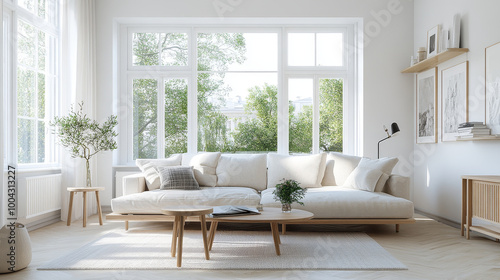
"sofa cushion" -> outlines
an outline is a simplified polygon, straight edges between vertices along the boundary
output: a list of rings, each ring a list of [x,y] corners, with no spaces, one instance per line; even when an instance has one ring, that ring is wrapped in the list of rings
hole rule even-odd
[[[146,181],[146,185],[149,190],[160,189],[160,178],[156,170],[156,167],[161,166],[179,166],[181,162],[182,156],[181,154],[175,154],[165,159],[136,159],[136,164],[144,175]]]
[[[136,214],[161,214],[161,208],[180,207],[192,207],[193,205],[214,206],[219,206],[228,205],[256,207],[260,201],[260,196],[256,190],[250,188],[234,187],[219,187],[215,188],[209,187],[201,187],[200,190],[182,190],[178,189],[146,191],[146,192],[132,194],[115,198],[111,200],[111,206],[114,213],[127,214],[125,213]]]
[[[222,154],[219,159],[216,169],[217,181],[217,186],[228,187],[249,187],[258,190],[262,190],[266,189],[267,158],[267,154],[229,154],[231,155]]]
[[[321,187],[321,181],[324,175],[325,167],[326,154],[322,153],[323,154],[317,154],[302,156],[293,156],[273,154],[268,154],[268,181],[267,188],[273,188],[284,179],[292,179],[298,181],[302,188],[308,188]]]
[[[374,170],[378,170],[382,172],[385,176],[381,176],[376,185],[374,191],[378,192],[382,192],[385,184],[397,162],[398,162],[398,158],[389,158],[385,157],[387,158],[375,159],[362,158],[359,163],[358,167],[366,169]]]
[[[326,163],[326,167],[325,172],[322,183],[323,186],[343,186],[347,178],[351,173],[357,166],[361,159],[361,157],[349,155],[344,154],[336,152],[331,152],[327,154]]]
[[[200,189],[199,185],[194,176],[192,167],[177,166],[173,167],[167,167],[161,166],[157,168],[160,178],[160,189],[164,190],[167,189],[175,189],[196,190]]]
[[[373,192],[381,176],[385,175],[386,177],[384,182],[387,180],[388,176],[378,169],[374,169],[366,168],[358,166],[354,170],[348,177],[345,182],[343,186],[349,188]]]
[[[395,197],[385,193],[370,192],[337,186],[324,187],[308,189],[304,199],[300,200],[305,204],[302,206],[296,203],[292,204],[292,209],[301,209],[312,212],[315,218],[361,218],[412,218],[414,212],[413,203],[406,199]],[[280,202],[276,202],[273,198],[272,189],[268,189],[262,192],[262,197],[261,202],[264,207],[281,207]]]
[[[216,171],[217,164],[221,153],[219,152],[207,152],[205,153],[200,153],[192,157],[190,161],[190,165],[193,166],[194,175],[200,186],[204,186],[215,187],[217,182]]]

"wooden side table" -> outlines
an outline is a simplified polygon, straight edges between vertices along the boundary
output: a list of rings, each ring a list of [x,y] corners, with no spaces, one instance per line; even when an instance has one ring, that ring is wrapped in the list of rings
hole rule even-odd
[[[172,258],[176,256],[176,249],[178,246],[177,259],[177,267],[181,267],[182,257],[183,236],[184,232],[184,226],[185,218],[189,216],[199,216],[201,224],[202,233],[206,260],[209,260],[209,255],[207,235],[206,220],[205,215],[213,212],[213,208],[209,207],[201,207],[197,208],[174,208],[162,209],[161,212],[165,215],[173,216],[175,217],[172,236],[171,254]]]
[[[100,225],[103,225],[102,218],[102,214],[100,202],[99,197],[99,191],[103,191],[105,189],[102,187],[68,187],[67,189],[70,193],[70,197],[68,213],[67,226],[70,226],[71,222],[71,217],[73,202],[73,200],[75,193],[82,192],[83,196],[83,227],[86,227],[87,213],[87,207],[86,203],[87,197],[87,192],[95,192],[96,198],[97,206],[99,221]]]
[[[472,225],[472,217],[496,225],[500,225],[500,176],[462,176],[462,204],[461,227],[461,235],[469,239],[471,230],[490,236],[498,240],[500,239],[500,233],[497,229],[489,227],[486,225]]]

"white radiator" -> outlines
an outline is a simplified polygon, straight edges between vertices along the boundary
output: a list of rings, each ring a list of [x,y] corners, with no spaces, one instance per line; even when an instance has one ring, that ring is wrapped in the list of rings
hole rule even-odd
[[[61,174],[54,174],[50,175],[26,177],[26,218],[29,218],[44,214],[49,212],[61,209]]]

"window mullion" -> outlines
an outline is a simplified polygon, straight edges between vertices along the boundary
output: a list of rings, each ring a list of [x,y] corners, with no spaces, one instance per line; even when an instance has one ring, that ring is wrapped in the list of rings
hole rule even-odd
[[[157,158],[165,158],[165,82],[165,78],[156,80],[158,81],[157,89],[158,87],[157,100],[158,107],[157,119]]]
[[[188,133],[187,137],[188,141],[187,148],[188,153],[196,153],[198,148],[198,137],[197,102],[197,84],[198,79],[197,64],[197,33],[195,28],[191,28],[188,44],[189,48],[188,57],[189,61],[188,64],[191,71],[191,75],[188,84]]]
[[[281,28],[280,32],[278,35],[278,121],[278,132],[277,139],[278,137],[277,150],[277,154],[289,154],[289,133],[288,98],[288,83],[284,73],[287,61],[287,51],[285,47],[287,44],[286,28]]]
[[[313,136],[312,143],[312,153],[319,153],[319,121],[320,115],[319,108],[320,104],[319,83],[319,77],[315,74],[313,79],[314,83],[313,96],[313,119],[312,138]]]

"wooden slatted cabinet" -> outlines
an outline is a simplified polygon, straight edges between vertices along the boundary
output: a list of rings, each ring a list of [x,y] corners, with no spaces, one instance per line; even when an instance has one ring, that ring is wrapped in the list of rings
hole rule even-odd
[[[500,176],[462,176],[462,204],[461,235],[464,236],[464,231],[468,240],[470,237],[470,230],[479,232],[497,239],[500,239],[500,232],[499,230],[488,225],[500,226]],[[485,222],[485,225],[472,225],[472,218]]]

